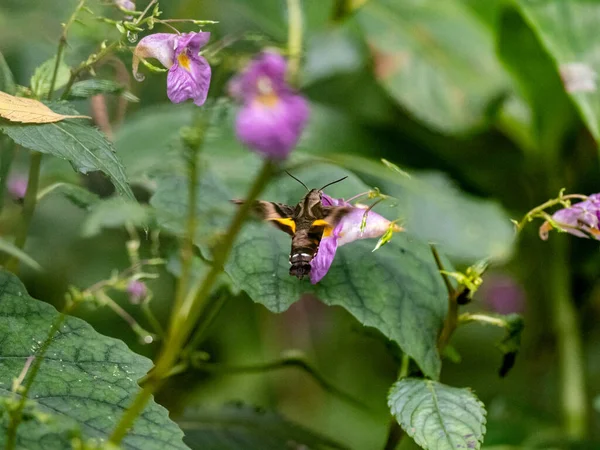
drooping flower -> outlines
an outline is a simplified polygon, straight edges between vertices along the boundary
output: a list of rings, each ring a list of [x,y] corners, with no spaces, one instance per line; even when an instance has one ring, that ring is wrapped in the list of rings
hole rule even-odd
[[[324,236],[321,241],[317,254],[311,262],[310,280],[313,285],[319,282],[326,274],[331,266],[336,253],[337,247],[341,246],[359,239],[380,237],[391,228],[394,231],[401,231],[400,227],[378,214],[372,211],[367,211],[367,207],[355,206],[341,199],[335,199],[323,194],[321,203],[325,206],[352,206],[351,212],[344,216],[335,228],[330,236]],[[361,232],[361,227],[364,222],[365,227]]]
[[[229,93],[243,104],[236,118],[236,134],[239,140],[247,146],[268,158],[275,159],[285,159],[296,145],[306,125],[309,115],[309,108],[307,100],[291,88],[285,80],[287,65],[285,58],[277,53],[269,51],[262,53],[251,62],[242,73],[232,79],[229,85]]]
[[[15,200],[22,200],[25,196],[27,188],[28,180],[26,176],[22,175],[16,175],[9,178],[7,182],[7,190],[11,197]]]
[[[552,216],[552,222],[558,226],[560,230],[567,232],[578,237],[588,238],[590,237],[600,240],[600,194],[592,194],[587,199],[569,207],[558,210]],[[551,223],[547,221],[540,227],[539,234],[541,239],[546,240],[548,237],[548,232],[554,227]]]
[[[203,105],[207,97],[211,78],[211,69],[206,59],[199,55],[199,50],[210,40],[210,32],[193,32],[180,34],[158,33],[147,36],[140,40],[134,51],[134,55],[132,64],[134,77],[140,81],[144,78],[139,76],[138,69],[140,58],[155,58],[168,70],[167,81],[167,94],[172,103],[180,103],[191,98],[197,106]]]
[[[131,303],[135,304],[139,304],[146,296],[148,291],[146,286],[144,282],[139,280],[131,280],[128,285],[126,290],[129,296]]]

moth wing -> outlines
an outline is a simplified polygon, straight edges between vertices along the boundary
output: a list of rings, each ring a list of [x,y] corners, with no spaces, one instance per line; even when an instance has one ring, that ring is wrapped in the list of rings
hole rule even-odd
[[[274,226],[292,236],[295,234],[296,228],[296,224],[293,218],[294,208],[288,205],[280,203],[264,201],[255,201],[252,208],[253,213],[263,220],[271,222]],[[234,203],[239,204],[243,204],[244,200],[233,200]]]
[[[352,207],[346,206],[331,206],[327,207],[322,207],[324,215],[322,219],[319,219],[313,222],[310,229],[316,231],[320,228],[324,229],[323,230],[323,236],[326,237],[332,234],[333,230],[341,220],[345,216],[352,210]]]

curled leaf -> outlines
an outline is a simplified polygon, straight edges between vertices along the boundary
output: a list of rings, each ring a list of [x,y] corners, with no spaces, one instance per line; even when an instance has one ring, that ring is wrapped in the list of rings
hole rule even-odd
[[[12,122],[29,123],[48,123],[57,122],[65,119],[74,118],[83,118],[92,119],[88,116],[80,115],[65,115],[56,113],[38,100],[16,97],[0,91],[0,117],[4,118]]]

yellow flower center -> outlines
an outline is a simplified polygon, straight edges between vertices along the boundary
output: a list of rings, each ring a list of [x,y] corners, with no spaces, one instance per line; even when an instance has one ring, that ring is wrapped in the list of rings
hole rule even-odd
[[[177,56],[178,61],[180,66],[184,68],[186,71],[190,72],[190,59],[185,52],[183,52]]]
[[[275,92],[272,85],[271,80],[267,77],[260,77],[257,82],[257,88],[258,94],[256,98],[257,101],[264,106],[271,108],[275,107],[279,101],[279,98]]]

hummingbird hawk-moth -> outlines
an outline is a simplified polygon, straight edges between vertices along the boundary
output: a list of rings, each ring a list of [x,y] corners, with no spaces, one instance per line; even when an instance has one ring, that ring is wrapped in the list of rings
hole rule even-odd
[[[323,206],[322,201],[323,188],[348,178],[344,177],[328,184],[319,189],[310,189],[303,183],[292,175],[287,174],[302,184],[309,192],[294,206],[266,201],[256,201],[253,206],[254,213],[262,219],[269,222],[292,237],[289,261],[291,266],[289,274],[300,279],[310,274],[311,268],[310,262],[317,254],[322,237],[330,236],[335,227],[346,214],[350,212],[352,208],[348,206]],[[241,204],[244,200],[234,200],[234,203]]]

